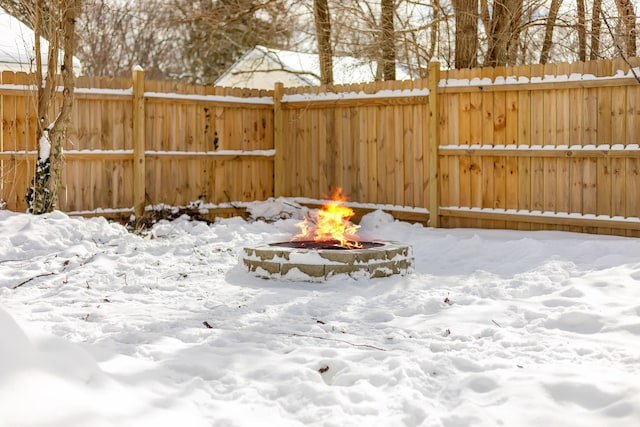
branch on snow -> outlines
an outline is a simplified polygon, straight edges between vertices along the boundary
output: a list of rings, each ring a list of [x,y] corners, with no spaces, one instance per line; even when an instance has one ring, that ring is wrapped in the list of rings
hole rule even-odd
[[[30,278],[18,284],[11,287],[11,289],[16,289],[37,278],[49,276],[56,274],[55,272],[50,272],[48,273],[44,273]]]
[[[299,337],[312,338],[316,339],[332,341],[344,343],[356,347],[364,347],[382,351],[387,351],[385,349],[371,345],[365,344],[359,344],[353,343],[349,341],[340,339],[325,337],[315,336],[302,334],[292,333],[287,335],[295,337]]]

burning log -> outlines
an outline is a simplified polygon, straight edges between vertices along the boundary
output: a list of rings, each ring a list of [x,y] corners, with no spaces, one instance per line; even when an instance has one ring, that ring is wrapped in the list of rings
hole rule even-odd
[[[343,194],[341,188],[334,188],[332,191],[331,200],[316,211],[311,211],[307,217],[301,222],[296,225],[301,229],[301,233],[293,237],[292,241],[332,242],[330,246],[335,246],[334,242],[338,242],[337,246],[350,249],[354,249],[361,248],[360,238],[355,234],[359,226],[352,223],[350,220],[355,214],[353,210],[343,204],[347,199]]]

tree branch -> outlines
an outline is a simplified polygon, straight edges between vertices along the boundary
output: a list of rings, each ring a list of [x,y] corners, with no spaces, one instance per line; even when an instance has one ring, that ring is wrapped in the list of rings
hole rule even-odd
[[[344,340],[333,338],[316,336],[301,334],[293,333],[287,335],[297,337],[312,338],[322,340],[332,341],[344,343],[356,347],[362,347],[369,348],[381,351],[388,351],[382,348],[371,345],[365,344],[358,344],[354,343]]]

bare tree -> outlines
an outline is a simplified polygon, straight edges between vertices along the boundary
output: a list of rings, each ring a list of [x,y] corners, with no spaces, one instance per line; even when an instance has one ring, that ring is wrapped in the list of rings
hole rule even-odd
[[[632,1],[630,0],[616,0],[616,6],[621,19],[625,49],[626,56],[631,57],[636,56],[636,39],[637,35],[636,26],[636,17]]]
[[[487,29],[488,41],[487,53],[485,63],[490,66],[495,66],[506,65],[509,61],[515,59],[516,55],[513,51],[517,46],[516,41],[518,37],[520,24],[523,8],[523,0],[497,0],[493,2],[491,19],[488,22],[487,12],[483,12],[485,27]],[[485,11],[489,10],[486,0],[482,0],[484,4],[482,8]]]
[[[381,0],[381,41],[383,80],[396,80],[396,57],[395,40],[394,19],[395,11],[394,0]]]
[[[148,79],[178,79],[196,83],[210,84],[244,53],[259,44],[275,48],[286,48],[292,34],[294,15],[290,12],[287,0],[175,0],[171,2],[164,0],[138,0],[134,2],[115,2],[111,0],[87,0],[88,4],[79,24],[82,47],[78,53],[87,71],[94,75],[127,76],[134,65],[143,66]]]
[[[333,84],[333,51],[331,43],[331,25],[329,9],[327,0],[314,0],[313,5],[318,50],[321,76],[321,84]]]
[[[75,23],[81,8],[81,0],[63,0],[50,4],[47,16],[43,14],[43,0],[36,0],[34,11],[35,50],[36,58],[36,78],[38,82],[44,82],[38,85],[38,125],[37,134],[39,155],[32,185],[26,197],[29,213],[39,214],[49,212],[55,209],[59,190],[62,165],[62,147],[67,138],[70,122],[74,91],[73,58],[75,47]],[[47,69],[43,71],[41,38],[44,22],[49,25],[48,33],[49,37],[48,58]],[[57,88],[57,74],[59,70],[63,86],[62,101],[58,109],[55,108],[55,96]],[[58,61],[60,49],[64,49],[62,64],[58,71]]]
[[[110,0],[85,0],[84,11],[78,22],[78,37],[80,41],[77,53],[82,62],[84,71],[87,75],[98,76],[129,77],[133,67],[138,65],[144,68],[148,78],[159,79],[172,77],[173,69],[185,70],[179,58],[176,31],[167,31],[169,17],[162,0],[139,0],[135,2],[114,2]]]
[[[553,34],[559,10],[562,4],[562,0],[552,0],[545,26],[545,35],[541,53],[540,62],[542,64],[546,64],[548,61],[553,38]]]
[[[478,49],[479,45],[478,40],[478,0],[452,0],[456,23],[455,32],[455,68],[461,69],[464,68],[472,68],[477,66]]]
[[[600,42],[602,22],[601,18],[602,12],[602,0],[594,0],[593,2],[592,15],[591,32],[590,55],[589,59],[594,60],[598,59],[600,48]]]
[[[586,46],[587,34],[585,5],[584,0],[576,0],[577,18],[578,47],[578,59],[583,62],[587,60],[586,50]]]

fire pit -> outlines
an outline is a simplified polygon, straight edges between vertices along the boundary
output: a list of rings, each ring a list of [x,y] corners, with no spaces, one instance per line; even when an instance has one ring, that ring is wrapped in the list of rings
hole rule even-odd
[[[249,271],[260,277],[267,278],[306,281],[324,281],[335,275],[343,274],[356,279],[386,277],[395,274],[405,274],[411,269],[413,264],[411,247],[400,243],[376,241],[368,242],[361,242],[362,248],[353,249],[330,245],[319,245],[315,242],[302,241],[266,244],[250,248],[244,248],[242,260]]]
[[[264,278],[296,280],[301,281],[323,281],[337,275],[346,275],[356,279],[384,277],[396,274],[405,274],[411,270],[413,265],[412,251],[411,247],[397,242],[373,241],[361,241],[355,233],[359,226],[352,224],[349,220],[354,214],[353,210],[340,204],[345,200],[339,188],[333,192],[332,201],[313,213],[297,225],[303,232],[293,237],[291,241],[266,244],[244,248],[240,259],[248,271]]]

